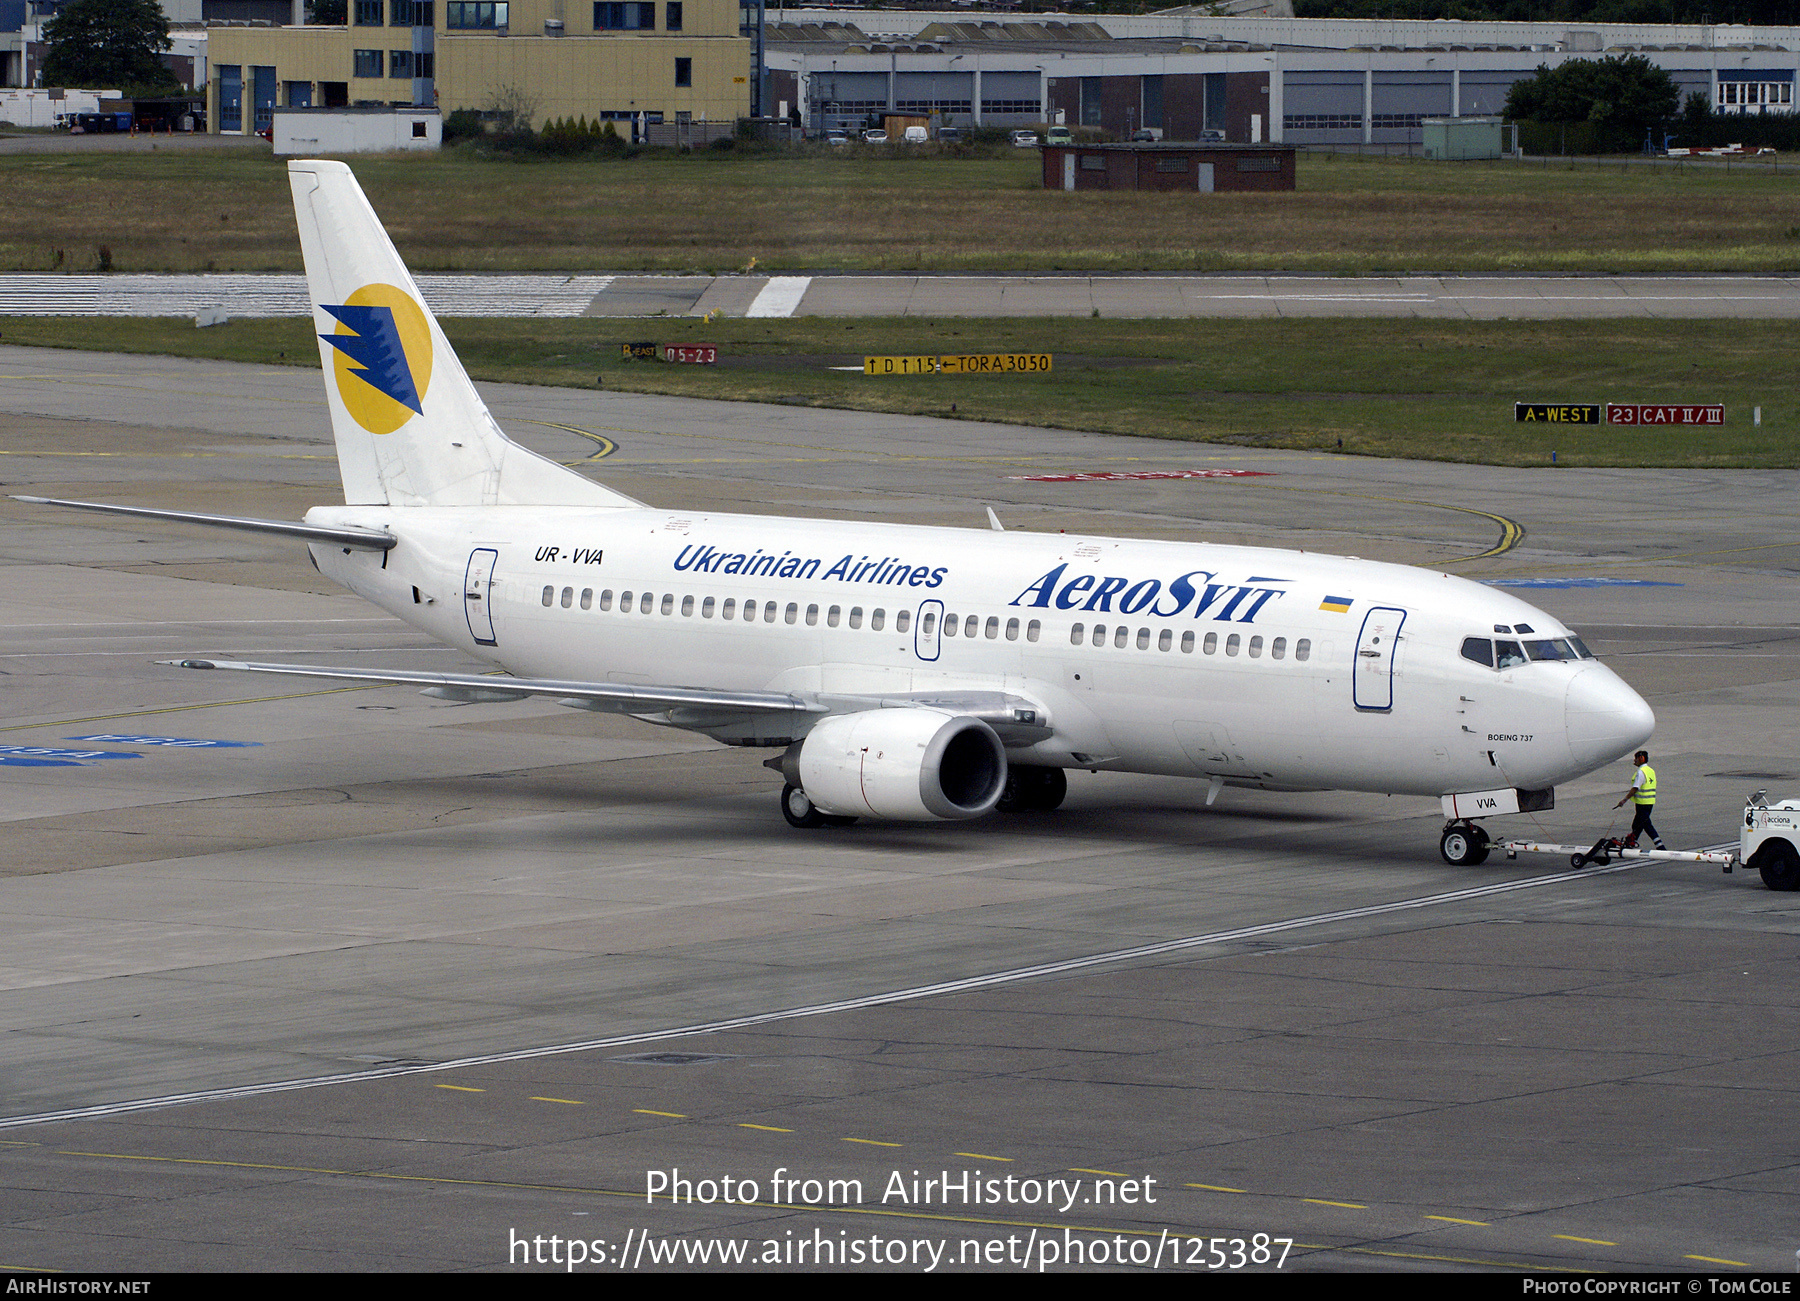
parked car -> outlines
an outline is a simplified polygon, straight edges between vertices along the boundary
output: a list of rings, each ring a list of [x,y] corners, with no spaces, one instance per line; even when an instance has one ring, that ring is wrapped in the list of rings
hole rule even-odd
[[[928,132],[924,126],[915,125],[906,127],[903,134],[904,142],[911,144],[922,144],[928,142]]]
[[[1071,145],[1073,141],[1071,129],[1065,126],[1053,126],[1046,131],[1044,142],[1049,145]]]
[[[959,128],[947,126],[939,129],[937,138],[941,143],[953,143],[961,140],[962,134]]]
[[[1161,133],[1158,129],[1141,128],[1133,132],[1131,142],[1155,142],[1160,139]]]
[[[864,131],[861,137],[865,143],[875,144],[886,143],[890,140],[888,134],[883,128],[872,128]]]
[[[1204,129],[1199,134],[1199,141],[1203,143],[1222,143],[1226,140],[1223,130],[1213,129]]]
[[[849,142],[846,132],[841,129],[828,129],[825,134],[825,139],[828,144],[835,145],[845,145]]]
[[[1011,145],[1021,148],[1034,147],[1039,146],[1039,137],[1035,132],[1026,130],[1016,130],[1011,133]]]

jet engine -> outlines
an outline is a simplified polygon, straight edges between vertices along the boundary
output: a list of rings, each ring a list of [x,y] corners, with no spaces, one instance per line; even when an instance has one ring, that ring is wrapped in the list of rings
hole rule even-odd
[[[1007,764],[1004,747],[995,731],[982,720],[919,708],[873,709],[827,717],[814,726],[801,742],[795,766],[798,784],[816,807],[829,814],[899,820],[946,820],[974,818],[993,810],[1006,786]]]

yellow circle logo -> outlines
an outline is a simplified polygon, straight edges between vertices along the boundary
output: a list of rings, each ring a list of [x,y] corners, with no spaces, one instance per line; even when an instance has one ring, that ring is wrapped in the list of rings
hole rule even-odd
[[[394,285],[375,283],[360,288],[339,305],[320,304],[338,323],[334,333],[319,336],[334,349],[333,376],[336,388],[350,415],[360,426],[374,434],[391,433],[422,412],[422,402],[429,385],[433,358],[430,327],[424,311],[410,295]]]

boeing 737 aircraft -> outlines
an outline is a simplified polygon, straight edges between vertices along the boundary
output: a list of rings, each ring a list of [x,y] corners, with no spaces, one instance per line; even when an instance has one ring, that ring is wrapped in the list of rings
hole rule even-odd
[[[1069,768],[1191,776],[1209,782],[1208,804],[1224,786],[1347,790],[1442,797],[1448,823],[1439,848],[1451,863],[1480,863],[1489,841],[1474,817],[1548,806],[1552,788],[1633,752],[1653,732],[1648,705],[1555,618],[1510,596],[1455,577],[1389,564],[1268,549],[705,513],[652,508],[511,443],[489,415],[348,167],[335,161],[295,161],[289,167],[346,504],[311,509],[303,524],[71,502],[54,503],[299,537],[322,572],[399,618],[509,675],[443,674],[188,659],[183,666],[417,686],[436,698],[474,703],[544,696],[568,707],[618,713],[776,752],[784,815],[798,828],[874,819],[971,819],[998,808],[1055,809]]]

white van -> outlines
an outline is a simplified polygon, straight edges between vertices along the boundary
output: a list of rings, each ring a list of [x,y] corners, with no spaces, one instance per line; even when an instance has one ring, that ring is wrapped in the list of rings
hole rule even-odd
[[[919,125],[905,127],[903,138],[906,143],[913,144],[922,144],[928,142],[928,132],[926,127]]]

